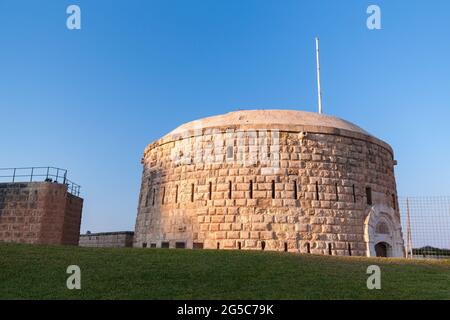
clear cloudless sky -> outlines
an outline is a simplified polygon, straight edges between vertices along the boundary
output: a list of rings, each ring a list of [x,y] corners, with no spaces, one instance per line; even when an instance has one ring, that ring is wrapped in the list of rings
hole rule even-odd
[[[187,121],[240,109],[273,108],[317,111],[314,35],[320,35],[324,112],[355,123],[392,145],[397,160],[396,175],[400,195],[450,195],[450,0],[383,1],[345,0],[340,1],[260,0],[129,0],[125,1],[87,0],[82,1],[46,0],[36,1],[0,0],[0,167],[37,166],[56,166],[69,169],[70,178],[82,185],[82,195],[85,199],[82,230],[96,232],[134,229],[142,168],[139,162],[146,145]],[[371,4],[378,4],[382,11],[382,30],[369,31],[366,26],[366,9]],[[82,30],[69,31],[66,27],[66,7],[74,3],[81,7]]]

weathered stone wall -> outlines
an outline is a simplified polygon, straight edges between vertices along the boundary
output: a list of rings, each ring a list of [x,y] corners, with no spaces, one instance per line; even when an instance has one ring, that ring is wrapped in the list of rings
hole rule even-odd
[[[74,245],[78,244],[81,224],[81,218],[83,203],[83,199],[82,199],[67,192],[66,203],[64,218],[63,233],[62,240],[62,244],[70,244]]]
[[[263,126],[247,128],[241,126],[236,129],[242,134],[229,135],[229,126],[225,128],[204,129],[177,139],[164,138],[146,148],[143,160],[144,168],[136,227],[135,246],[163,246],[168,242],[170,247],[175,247],[177,243],[185,243],[187,248],[198,247],[214,249],[260,249],[338,255],[369,255],[366,219],[376,206],[387,207],[394,220],[399,222],[393,153],[388,145],[370,136],[327,127],[311,126],[295,130],[281,126],[275,129]],[[372,204],[368,204],[366,188],[371,188]],[[203,161],[205,152],[210,161]]]
[[[0,183],[0,241],[25,243],[44,244],[58,244],[77,245],[81,221],[81,216],[83,200],[68,193],[66,185],[62,184],[47,182],[32,182],[28,183]]]
[[[80,235],[79,242],[79,246],[86,247],[108,247],[113,248],[113,247],[117,248],[122,247],[132,247],[133,245],[134,232],[129,232],[118,232],[102,233],[86,234]]]

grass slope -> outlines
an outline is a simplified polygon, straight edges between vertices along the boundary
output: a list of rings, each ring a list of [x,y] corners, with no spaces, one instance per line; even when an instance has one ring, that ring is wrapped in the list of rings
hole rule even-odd
[[[450,299],[450,261],[438,262],[407,261],[403,260],[333,257],[266,252],[194,250],[140,249],[96,249],[71,247],[0,244],[0,299],[7,299]],[[73,264],[81,267],[82,290],[67,290],[66,285],[66,267]],[[366,286],[367,277],[366,268],[373,264],[379,265],[382,272],[382,290],[368,290]]]

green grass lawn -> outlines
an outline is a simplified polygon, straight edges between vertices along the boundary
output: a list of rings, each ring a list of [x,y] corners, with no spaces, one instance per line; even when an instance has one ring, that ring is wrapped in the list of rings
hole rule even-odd
[[[450,299],[450,261],[435,262],[321,256],[266,252],[157,249],[98,249],[71,247],[0,244],[0,299],[7,299]],[[81,290],[67,290],[66,285],[66,268],[70,265],[78,265],[81,269]],[[366,270],[368,265],[380,265],[382,290],[368,290],[366,286],[367,277]]]

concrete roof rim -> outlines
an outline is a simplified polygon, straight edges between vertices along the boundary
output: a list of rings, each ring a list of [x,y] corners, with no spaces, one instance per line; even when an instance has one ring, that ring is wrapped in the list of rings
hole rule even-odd
[[[238,129],[240,131],[250,131],[261,130],[263,129],[268,131],[273,130],[279,130],[280,132],[297,133],[305,132],[306,133],[314,133],[339,136],[356,139],[362,141],[374,143],[387,150],[391,155],[394,160],[394,152],[391,146],[387,143],[369,134],[364,134],[360,132],[335,127],[311,125],[297,125],[275,124],[247,125],[237,124],[237,125],[217,127],[218,126],[204,127],[196,129],[190,129],[174,134],[170,133],[151,143],[144,149],[144,159],[149,150],[167,144],[189,138],[201,136],[205,130],[210,130],[214,129],[224,131],[231,129]],[[201,130],[202,134],[195,134],[196,130]],[[262,128],[255,128],[258,126]]]
[[[254,124],[259,124],[270,125],[272,122],[287,125],[295,124],[300,125],[312,125],[341,128],[366,134],[370,134],[355,124],[351,122],[335,116],[326,114],[319,114],[315,112],[289,109],[251,109],[245,110],[232,111],[224,114],[210,116],[190,121],[179,126],[168,134],[178,133],[177,131],[183,131],[200,127],[218,127],[237,124],[239,125]]]

